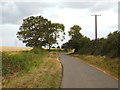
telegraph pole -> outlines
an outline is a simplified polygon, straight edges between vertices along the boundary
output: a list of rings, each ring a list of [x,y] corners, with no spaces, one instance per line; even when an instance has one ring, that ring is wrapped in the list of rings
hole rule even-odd
[[[95,16],[95,40],[97,40],[97,16],[102,16],[100,15],[92,15],[90,16]]]

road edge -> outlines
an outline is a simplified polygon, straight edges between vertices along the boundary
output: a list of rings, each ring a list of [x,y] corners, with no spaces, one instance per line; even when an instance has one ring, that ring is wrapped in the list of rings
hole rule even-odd
[[[62,85],[63,75],[64,68],[62,63],[60,59],[61,59],[60,56],[62,54],[58,54],[58,59],[60,63],[62,69],[61,72],[61,81],[59,89],[60,88],[61,88]]]
[[[79,58],[75,57],[71,55],[67,55],[70,56],[76,59],[76,60],[80,60],[82,62],[87,64],[92,67],[93,67],[102,72],[113,78],[119,82],[119,79],[116,77],[112,75],[106,71],[105,70],[103,71],[100,67],[87,62]],[[109,70],[108,69],[108,71],[109,71]]]

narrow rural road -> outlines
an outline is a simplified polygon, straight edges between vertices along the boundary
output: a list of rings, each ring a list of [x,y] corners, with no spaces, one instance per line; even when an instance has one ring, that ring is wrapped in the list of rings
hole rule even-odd
[[[61,62],[63,65],[63,77],[62,81],[61,88],[118,88],[118,81],[114,79],[106,74],[100,71],[95,68],[88,65],[78,60],[74,59],[74,58],[64,54],[61,54],[60,57]]]

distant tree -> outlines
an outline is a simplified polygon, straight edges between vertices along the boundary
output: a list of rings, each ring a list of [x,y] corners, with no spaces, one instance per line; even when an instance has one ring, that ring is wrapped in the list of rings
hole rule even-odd
[[[114,33],[110,33],[107,37],[108,38],[98,38],[96,42],[96,40],[90,40],[90,38],[89,38],[85,36],[84,36],[80,33],[81,27],[77,25],[73,25],[75,26],[71,27],[69,33],[68,31],[70,38],[71,36],[70,40],[62,45],[62,48],[67,49],[71,48],[76,50],[75,51],[74,53],[86,54],[99,55],[113,57],[120,57],[120,31],[117,31],[119,30],[112,32]]]
[[[119,52],[120,46],[120,42],[119,44],[120,40],[119,38],[120,36],[120,31],[116,31],[112,33],[111,33],[106,37],[108,38],[98,38],[97,41],[97,47],[95,47],[95,40],[91,40],[88,48],[87,46],[86,49],[91,48],[90,51],[91,49],[91,54],[98,55],[113,57],[120,57],[120,50]]]
[[[68,42],[67,42],[63,44],[61,48],[68,49],[70,49],[71,48]]]
[[[54,46],[51,48],[56,48]]]
[[[60,46],[56,47],[59,48],[60,48]]]
[[[119,46],[120,42],[119,44],[120,40],[118,37],[120,36],[120,31],[116,31],[114,32],[109,34],[106,40],[101,47],[102,48],[101,51],[102,56],[103,55],[107,55],[111,57],[120,57],[120,51],[119,53],[120,45]]]
[[[93,48],[92,49],[90,45],[91,45],[90,41],[91,42],[90,40],[91,39],[85,36],[82,36],[84,37],[80,40],[81,44],[80,42],[80,48],[77,53],[84,54],[90,54],[92,52]]]
[[[70,47],[76,50],[75,51],[74,53],[75,53],[80,49],[82,44],[81,41],[83,37],[83,36],[80,32],[81,28],[82,29],[80,26],[76,25],[73,25],[75,26],[71,27],[69,33],[68,31],[70,38],[71,36],[71,38],[68,43],[69,43]]]
[[[51,48],[52,44],[53,44],[57,43],[57,39],[60,38],[61,33],[63,35],[63,39],[65,34],[64,31],[64,25],[62,24],[57,23],[53,23],[47,19],[41,16],[35,16],[37,17],[31,16],[23,20],[23,22],[19,29],[21,31],[17,32],[17,36],[21,41],[22,39],[23,43],[26,43],[26,46],[34,47],[38,47],[42,48],[42,46],[49,46],[49,50]]]

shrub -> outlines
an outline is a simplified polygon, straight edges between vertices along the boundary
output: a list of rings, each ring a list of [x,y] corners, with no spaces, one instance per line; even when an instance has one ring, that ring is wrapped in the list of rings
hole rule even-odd
[[[40,54],[44,52],[45,50],[41,48],[34,47],[31,51],[32,53],[36,54]]]

